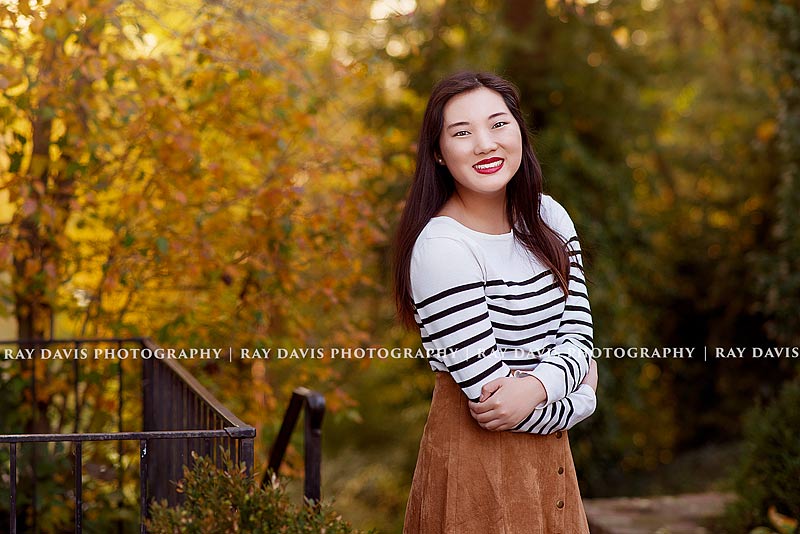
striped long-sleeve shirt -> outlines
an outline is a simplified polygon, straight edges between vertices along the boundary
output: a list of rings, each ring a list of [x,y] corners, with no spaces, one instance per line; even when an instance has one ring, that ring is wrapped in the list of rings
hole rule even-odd
[[[433,217],[420,234],[413,249],[410,272],[416,319],[433,371],[449,372],[470,400],[478,401],[484,384],[520,369],[539,378],[547,393],[547,399],[512,431],[545,434],[570,428],[593,413],[596,403],[594,390],[582,382],[588,371],[593,350],[593,328],[580,248],[573,223],[564,208],[548,195],[542,195],[540,212],[545,223],[562,236],[568,247],[570,260],[569,295],[565,298],[552,272],[530,253],[511,233],[496,235],[475,231],[446,216]]]

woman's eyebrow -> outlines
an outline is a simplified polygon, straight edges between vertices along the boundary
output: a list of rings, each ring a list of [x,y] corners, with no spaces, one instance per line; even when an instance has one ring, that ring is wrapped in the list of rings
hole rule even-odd
[[[447,130],[457,126],[468,126],[470,123],[467,121],[460,121],[451,124],[446,127]],[[491,114],[487,120],[490,120],[499,116],[506,115],[509,113],[503,111]]]
[[[460,121],[458,122],[453,123],[449,125],[448,125],[446,129],[450,129],[457,126],[466,126],[470,124],[469,122],[465,121]]]

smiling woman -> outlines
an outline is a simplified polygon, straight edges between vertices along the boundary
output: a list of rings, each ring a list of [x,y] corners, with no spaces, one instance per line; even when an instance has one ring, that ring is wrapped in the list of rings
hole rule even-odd
[[[406,511],[404,533],[589,533],[566,431],[594,413],[597,372],[592,356],[593,343],[591,315],[577,236],[569,215],[554,199],[542,193],[542,173],[529,142],[515,89],[508,81],[487,73],[461,73],[439,82],[430,97],[422,124],[416,171],[397,234],[395,265],[395,289],[399,316],[408,327],[418,327],[427,353],[441,355],[429,359],[437,378],[429,416],[424,431]]]
[[[458,220],[471,220],[478,226],[483,219],[501,233],[509,230],[503,208],[506,186],[520,166],[522,149],[521,131],[500,94],[485,87],[480,88],[454,96],[445,106],[443,119],[445,126],[440,136],[437,162],[448,169],[454,180],[455,191],[440,212],[444,215],[449,215]],[[492,228],[486,228],[492,234]]]

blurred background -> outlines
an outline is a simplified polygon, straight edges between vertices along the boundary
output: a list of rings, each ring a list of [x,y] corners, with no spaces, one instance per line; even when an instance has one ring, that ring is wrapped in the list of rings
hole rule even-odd
[[[694,359],[601,359],[599,408],[570,435],[584,498],[756,489],[725,528],[734,533],[764,523],[767,505],[800,517],[800,451],[782,445],[799,441],[798,405],[789,400],[800,358],[702,359],[703,348],[798,347],[800,340],[800,6],[796,0],[507,0],[330,0],[325,2],[220,0],[2,0],[0,12],[0,338],[149,336],[170,347],[419,347],[419,334],[402,330],[394,316],[390,263],[391,239],[413,173],[416,139],[428,93],[439,79],[459,69],[489,70],[517,84],[549,192],[567,208],[582,238],[598,347],[696,347]],[[285,360],[186,361],[194,374],[241,418],[257,427],[256,468],[262,471],[291,389],[301,384],[325,393],[328,408],[323,435],[323,494],[356,527],[399,532],[434,379],[424,360]],[[32,401],[24,386],[31,370],[14,360],[1,360],[0,404],[10,408],[0,432],[20,432],[34,409],[65,403],[56,365],[39,370],[49,382]],[[289,473],[302,474],[299,436],[289,458]],[[765,430],[763,410],[782,397],[785,404]],[[58,417],[47,416],[40,431],[61,431]],[[774,447],[774,463],[763,465],[763,447]],[[777,428],[782,436],[755,438]]]

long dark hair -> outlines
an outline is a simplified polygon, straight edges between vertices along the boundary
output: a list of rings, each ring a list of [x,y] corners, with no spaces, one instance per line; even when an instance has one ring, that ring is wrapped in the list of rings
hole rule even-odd
[[[519,126],[522,143],[521,165],[506,187],[506,213],[515,237],[537,258],[553,272],[566,297],[568,293],[569,259],[564,242],[540,217],[540,196],[542,192],[542,171],[531,146],[521,110],[518,90],[512,83],[492,73],[461,72],[444,79],[436,85],[430,97],[425,111],[418,144],[415,174],[395,237],[394,272],[394,285],[396,305],[401,322],[409,328],[415,327],[414,313],[415,307],[411,292],[410,266],[413,247],[423,228],[442,207],[455,190],[454,179],[446,166],[435,164],[435,157],[439,151],[439,140],[443,125],[444,106],[453,96],[483,87],[499,93]]]

